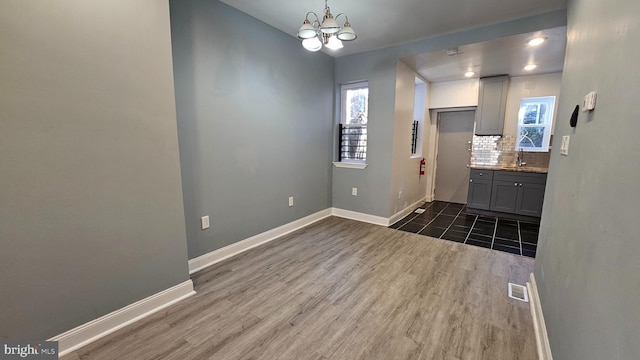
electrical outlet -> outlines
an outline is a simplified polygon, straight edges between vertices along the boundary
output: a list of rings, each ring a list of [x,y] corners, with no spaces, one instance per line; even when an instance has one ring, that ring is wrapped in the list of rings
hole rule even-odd
[[[402,190],[400,190],[398,194],[398,199],[400,200],[402,196]]]
[[[355,187],[353,187],[352,190],[352,196],[357,196],[358,191],[356,190],[359,190]]]
[[[206,216],[202,216],[201,219],[201,229],[204,230],[209,228],[210,226],[209,216],[208,215]]]
[[[292,195],[290,198],[289,196],[288,203],[289,207],[293,207],[294,205],[294,198]]]

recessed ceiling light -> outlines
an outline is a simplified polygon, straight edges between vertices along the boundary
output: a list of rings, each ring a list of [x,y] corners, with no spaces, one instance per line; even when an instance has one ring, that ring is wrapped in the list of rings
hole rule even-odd
[[[471,71],[469,71],[465,73],[464,76],[467,77],[471,77],[476,74],[474,73],[476,72]]]
[[[530,71],[536,68],[538,66],[534,64],[529,64],[524,67],[524,70],[529,71]]]
[[[543,37],[535,37],[537,38],[533,38],[528,41],[528,45],[531,46],[538,46],[542,44],[542,43],[547,39]]]
[[[460,54],[458,47],[453,48],[447,49],[446,54],[449,56],[455,56],[459,54]]]

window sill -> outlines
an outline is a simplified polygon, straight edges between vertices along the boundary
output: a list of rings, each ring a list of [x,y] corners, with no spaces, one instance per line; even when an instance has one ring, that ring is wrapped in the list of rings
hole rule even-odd
[[[523,152],[526,153],[541,153],[549,152],[551,151],[551,147],[547,147],[549,148],[523,148]],[[517,152],[519,148],[516,148],[516,152]]]
[[[339,162],[333,162],[333,164],[335,167],[344,168],[361,169],[365,169],[367,166],[367,164],[363,163],[357,163]]]

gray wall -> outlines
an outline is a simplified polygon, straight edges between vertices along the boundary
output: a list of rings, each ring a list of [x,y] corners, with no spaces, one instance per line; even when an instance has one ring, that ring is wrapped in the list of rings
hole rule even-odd
[[[369,80],[370,101],[368,127],[368,143],[367,160],[368,166],[364,169],[334,168],[332,181],[333,185],[333,207],[385,217],[391,217],[394,206],[389,200],[398,197],[392,187],[392,181],[394,126],[397,62],[399,58],[513,35],[566,25],[566,11],[555,12],[441,36],[369,52],[336,58],[335,72],[336,100],[339,101],[339,85],[362,80]],[[358,187],[358,196],[350,196],[352,187]],[[334,116],[339,119],[339,109],[335,108]],[[404,176],[410,177],[414,175],[410,167],[409,172]],[[337,150],[333,158],[337,160]]]
[[[367,165],[366,169],[334,168],[333,173],[333,207],[384,217],[389,217],[389,197],[391,186],[393,133],[394,129],[396,66],[396,58],[380,59],[364,56],[354,61],[351,57],[347,58],[338,58],[336,62],[336,84],[343,84],[359,80],[368,80],[369,90],[369,116],[367,126],[368,135],[367,142]],[[358,196],[352,196],[351,192],[352,187],[358,187]],[[336,106],[336,119],[339,119],[339,106]],[[338,105],[339,103],[339,86],[336,90]]]
[[[414,114],[424,113],[426,108],[426,84],[422,84],[419,90],[415,84],[417,73],[401,61],[397,61],[397,69],[394,126],[393,153],[391,187],[389,193],[390,214],[395,214],[420,200],[425,198],[426,192],[426,178],[419,175],[420,162],[423,157],[411,156],[411,149],[413,121],[419,119]],[[420,123],[419,131],[424,134],[425,127]]]
[[[331,206],[331,169],[333,134],[333,59],[326,54],[306,52],[296,38],[284,33],[215,0],[170,1],[178,125],[189,258],[196,257],[327,208]],[[210,215],[211,229],[200,231],[200,217],[204,215]],[[288,207],[288,196],[294,196],[294,207]]]
[[[153,0],[75,1],[37,1],[5,0],[0,3],[0,155],[0,323],[0,339],[45,339],[189,279],[178,151],[171,58],[169,11],[167,2]]]
[[[640,56],[640,1],[579,0],[570,2],[568,24],[568,42],[555,135],[542,220],[535,272],[554,359],[572,360],[637,359],[640,353],[640,242],[638,231],[640,188],[638,105],[640,74],[637,67]],[[575,105],[582,104],[583,96],[594,89],[598,94],[596,109],[591,113],[580,113],[576,129],[569,128],[569,117]],[[562,135],[571,135],[568,157],[558,154]]]

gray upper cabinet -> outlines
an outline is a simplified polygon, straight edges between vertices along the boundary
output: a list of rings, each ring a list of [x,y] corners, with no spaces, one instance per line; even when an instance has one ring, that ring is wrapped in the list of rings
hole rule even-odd
[[[476,127],[475,131],[476,135],[502,135],[503,133],[507,94],[509,81],[509,77],[505,75],[501,76],[489,77],[480,79],[479,90],[478,107],[476,111]]]

